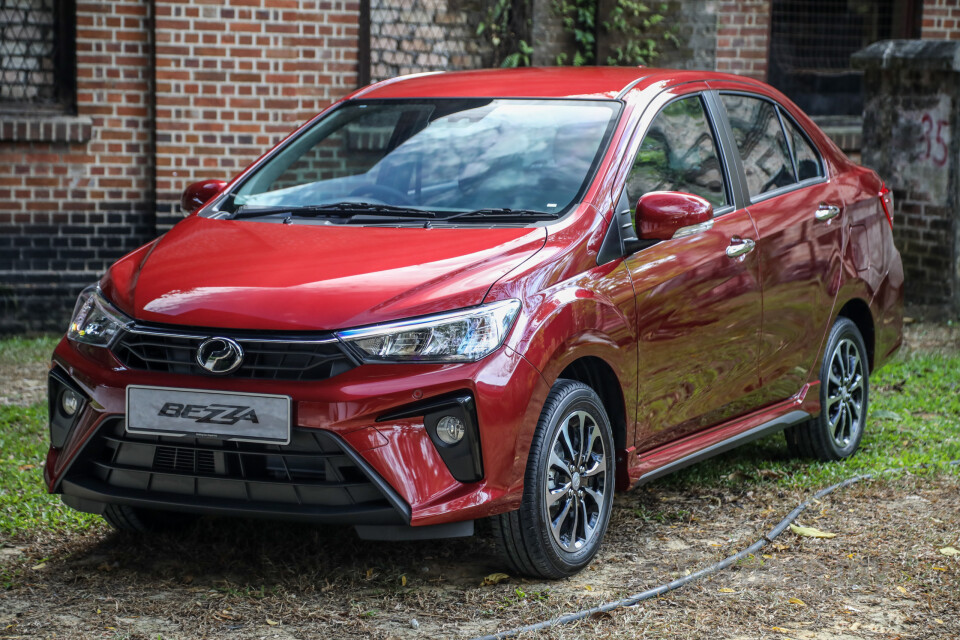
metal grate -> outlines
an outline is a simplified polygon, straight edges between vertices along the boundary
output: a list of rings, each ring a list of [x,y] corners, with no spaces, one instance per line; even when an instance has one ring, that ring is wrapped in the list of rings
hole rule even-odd
[[[73,18],[73,2],[62,0],[0,0],[0,102],[7,104],[25,104],[51,106],[69,106],[73,100],[73,61],[74,57]]]
[[[203,340],[211,335],[230,337],[240,344],[244,352],[243,365],[230,375],[234,377],[273,380],[323,380],[347,371],[355,366],[335,338],[293,339],[266,340],[219,333],[213,334],[181,334],[135,329],[123,334],[113,349],[115,355],[127,368],[187,375],[211,375],[198,365],[195,359],[197,348]]]
[[[911,37],[904,31],[909,29],[911,4],[908,0],[773,0],[771,10],[769,81],[812,115],[859,115],[862,110],[861,82],[863,73],[852,69],[850,59],[852,54],[874,42],[893,37]]]

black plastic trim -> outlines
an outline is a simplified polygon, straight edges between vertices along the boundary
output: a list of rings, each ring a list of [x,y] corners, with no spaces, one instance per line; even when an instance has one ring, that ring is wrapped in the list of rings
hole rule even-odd
[[[149,509],[224,516],[262,518],[324,524],[343,524],[347,525],[366,524],[403,524],[402,515],[390,507],[345,507],[339,508],[298,506],[294,508],[274,505],[268,502],[251,502],[242,507],[233,502],[203,497],[153,492],[146,499],[143,492],[138,490],[117,488],[90,476],[78,479],[65,479],[62,484],[62,500],[69,507],[89,513],[102,513],[101,505],[118,504]]]
[[[62,448],[89,403],[89,396],[58,366],[54,366],[48,374],[48,431],[52,446],[58,449]],[[64,415],[60,410],[59,400],[62,390],[57,385],[77,393],[83,399],[76,412],[72,417]],[[59,437],[54,436],[54,426],[62,433]]]
[[[811,418],[809,413],[799,410],[794,410],[758,426],[670,463],[641,476],[635,485],[642,484],[692,465],[750,442],[786,429]]]
[[[59,482],[52,492],[64,494],[64,503],[71,507],[71,496],[87,503],[111,503],[165,510],[177,510],[195,513],[213,513],[243,517],[260,517],[333,524],[410,524],[411,508],[389,483],[380,476],[366,460],[335,433],[324,430],[323,435],[333,440],[340,450],[364,475],[383,496],[389,507],[369,507],[359,506],[345,507],[297,505],[281,506],[262,501],[238,502],[233,500],[129,489],[113,486],[91,476],[74,477],[71,472],[79,462],[87,462],[86,449],[99,438],[109,437],[98,433],[103,429],[108,429],[115,420],[123,420],[123,416],[115,416],[102,421],[97,430],[84,444],[61,475]],[[248,455],[285,455],[280,452],[244,452]],[[277,482],[277,488],[291,486],[290,483]],[[79,510],[98,513],[78,506]],[[286,456],[295,457],[295,453]]]
[[[437,397],[387,413],[377,418],[377,423],[422,416],[425,428],[431,441],[453,477],[458,481],[464,483],[480,481],[483,477],[483,467],[475,400],[469,392],[463,392]],[[466,427],[464,437],[458,444],[450,445],[442,441],[436,433],[437,425],[442,416],[455,415],[463,421]]]
[[[381,541],[406,541],[469,537],[473,535],[475,529],[473,520],[422,526],[399,526],[393,525],[381,526],[359,525],[354,528],[357,534],[362,540]]]

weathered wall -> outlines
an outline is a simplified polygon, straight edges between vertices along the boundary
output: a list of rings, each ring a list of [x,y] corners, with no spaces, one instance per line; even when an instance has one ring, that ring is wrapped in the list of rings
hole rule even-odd
[[[677,37],[678,44],[662,43],[659,47],[660,55],[655,62],[656,66],[683,69],[698,69],[711,70],[716,69],[717,61],[718,25],[718,10],[721,3],[717,0],[671,0],[667,5],[664,24],[670,28]]]
[[[385,0],[371,0],[370,20],[371,24],[371,80],[375,81],[417,72],[481,68],[490,64],[492,49],[486,37],[476,36],[477,26],[485,17],[484,3],[479,0],[406,0],[402,4]]]
[[[855,64],[865,70],[866,101],[863,128],[863,163],[879,172],[895,195],[894,238],[903,258],[909,303],[944,306],[960,312],[960,144],[960,137],[954,134],[960,124],[960,42],[911,40],[879,42],[854,55]]]

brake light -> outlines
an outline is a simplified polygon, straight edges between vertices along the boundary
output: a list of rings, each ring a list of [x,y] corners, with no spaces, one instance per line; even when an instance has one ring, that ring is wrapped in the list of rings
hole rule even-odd
[[[892,230],[893,228],[893,212],[894,208],[893,195],[892,191],[883,185],[879,194],[880,201],[889,224]]]

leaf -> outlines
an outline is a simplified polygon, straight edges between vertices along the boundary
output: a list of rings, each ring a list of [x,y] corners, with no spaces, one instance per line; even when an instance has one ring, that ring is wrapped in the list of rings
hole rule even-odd
[[[589,591],[593,591],[593,587],[590,585],[584,585],[584,589]]]
[[[729,588],[722,588],[718,589],[718,592],[723,593],[735,593],[737,592],[733,589]]]
[[[905,595],[907,595],[908,592],[907,591],[904,587],[900,586],[897,586],[896,589],[900,592]]]
[[[401,578],[401,586],[405,586],[404,587],[407,585],[407,579],[405,575],[402,575]]]
[[[18,466],[18,470],[21,471],[26,471],[31,470],[35,468],[35,465],[29,464],[26,464]]]
[[[367,580],[372,578],[374,574],[374,569],[370,568],[366,570],[366,576]]]
[[[799,606],[806,607],[806,603],[798,598],[789,598],[788,602]]]
[[[953,547],[949,547],[941,548],[939,551],[942,555],[950,557],[956,556],[960,555],[960,551]]]
[[[511,577],[507,574],[503,573],[492,573],[485,577],[482,582],[481,586],[489,586],[498,584],[509,579]]]
[[[276,626],[280,625],[280,622],[272,620],[273,619],[267,618],[266,617],[266,621],[268,625],[272,626]]]
[[[837,534],[822,531],[812,527],[807,527],[790,524],[790,530],[799,536],[817,538],[834,538]]]
[[[900,415],[895,412],[887,410],[878,410],[871,413],[871,417],[875,419],[897,421],[901,421],[902,419]]]

